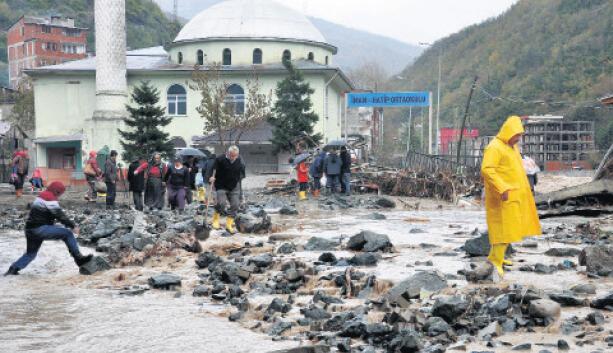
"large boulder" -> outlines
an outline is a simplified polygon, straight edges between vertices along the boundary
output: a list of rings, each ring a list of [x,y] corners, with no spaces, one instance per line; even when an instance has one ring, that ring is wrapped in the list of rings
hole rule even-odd
[[[393,200],[389,198],[385,197],[379,197],[375,202],[376,205],[382,208],[395,208],[396,206],[396,202]]]
[[[579,256],[579,264],[587,267],[587,272],[594,273],[604,276],[613,275],[613,246],[609,245],[600,245],[596,246],[590,246],[583,249]]]
[[[422,271],[424,272],[419,272],[408,278],[398,283],[390,289],[386,295],[388,302],[392,304],[396,304],[402,307],[406,307],[410,304],[409,300],[419,298],[422,291],[431,292],[437,292],[447,287],[447,281],[443,275],[436,271]]]
[[[237,216],[236,220],[236,224],[238,229],[241,233],[268,233],[272,228],[272,224],[270,216],[262,209],[257,209],[253,210],[249,210],[247,213],[241,213]]]
[[[410,330],[402,330],[395,336],[389,344],[387,351],[389,353],[409,353],[418,352],[422,349],[422,345],[419,334],[417,332]]]
[[[465,242],[464,246],[464,250],[469,256],[473,257],[488,256],[491,247],[488,236],[488,232],[483,232],[479,237],[470,239]],[[510,255],[513,251],[510,245],[507,249],[507,255]]]
[[[544,254],[548,256],[557,257],[574,257],[580,254],[581,250],[573,248],[551,248],[544,253]]]
[[[357,266],[376,266],[379,259],[380,259],[380,255],[375,253],[359,253],[354,256],[348,260],[350,264]]]
[[[339,244],[335,241],[323,238],[317,237],[311,237],[303,248],[308,251],[327,251],[334,250]]]
[[[546,299],[538,299],[530,302],[529,309],[529,313],[532,317],[552,320],[560,316],[561,308],[560,304],[554,301]]]
[[[613,291],[604,294],[597,297],[592,300],[590,306],[597,309],[613,308]]]
[[[85,275],[91,275],[97,272],[104,271],[111,269],[111,265],[109,264],[107,260],[102,257],[98,256],[94,256],[90,261],[79,267],[79,273]]]
[[[164,273],[150,277],[148,281],[149,285],[153,288],[165,289],[169,289],[176,286],[181,286],[181,277],[170,273]]]
[[[346,245],[348,249],[356,251],[364,251],[368,252],[383,251],[389,251],[392,247],[392,243],[387,235],[375,233],[371,231],[361,231],[361,232],[351,237]]]
[[[115,220],[110,218],[111,219],[104,219],[97,223],[95,228],[92,234],[88,237],[91,241],[95,242],[102,238],[111,237],[121,226],[119,222]]]
[[[437,298],[432,308],[432,315],[437,316],[443,318],[446,322],[450,323],[454,323],[459,316],[465,313],[468,308],[469,303],[464,297],[460,296],[442,296]]]
[[[199,255],[195,261],[197,266],[201,269],[210,267],[208,266],[215,263],[223,262],[222,261],[222,259],[218,256],[213,253],[209,252],[205,252],[200,254]]]

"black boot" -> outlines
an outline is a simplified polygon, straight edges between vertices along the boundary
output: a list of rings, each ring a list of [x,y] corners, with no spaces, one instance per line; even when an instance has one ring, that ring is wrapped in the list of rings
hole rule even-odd
[[[84,256],[80,254],[74,257],[74,259],[76,264],[80,267],[87,263],[93,258],[93,254],[86,255]]]
[[[15,268],[16,267],[11,266],[4,275],[4,276],[15,275],[19,275],[19,269]]]

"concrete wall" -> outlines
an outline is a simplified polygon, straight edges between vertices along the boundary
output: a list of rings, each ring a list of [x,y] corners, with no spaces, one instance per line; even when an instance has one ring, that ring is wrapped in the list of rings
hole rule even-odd
[[[331,65],[333,53],[329,50],[322,47],[304,43],[261,41],[211,41],[213,42],[195,43],[182,43],[170,49],[169,54],[173,63],[178,63],[178,53],[181,52],[183,57],[183,64],[193,65],[197,64],[197,51],[202,50],[205,56],[205,63],[222,63],[224,49],[229,48],[232,54],[232,65],[249,65],[253,64],[253,51],[257,48],[261,49],[263,54],[262,59],[262,64],[281,63],[284,50],[290,50],[292,60],[307,59],[310,51],[314,54],[314,60],[316,63],[325,64],[325,58],[328,57],[328,64]]]

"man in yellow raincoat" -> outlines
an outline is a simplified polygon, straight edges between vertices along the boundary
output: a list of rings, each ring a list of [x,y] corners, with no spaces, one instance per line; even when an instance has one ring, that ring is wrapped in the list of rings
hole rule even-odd
[[[541,234],[541,229],[534,200],[517,145],[524,131],[521,120],[518,116],[510,116],[501,128],[498,134],[485,149],[481,169],[485,190],[485,202],[489,239],[491,247],[488,259],[495,267],[501,277],[504,273],[502,264],[511,264],[503,258],[510,243],[522,241],[524,237]]]

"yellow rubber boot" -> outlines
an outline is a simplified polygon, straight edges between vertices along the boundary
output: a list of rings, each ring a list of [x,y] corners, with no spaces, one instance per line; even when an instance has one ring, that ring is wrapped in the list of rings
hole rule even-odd
[[[307,199],[306,192],[307,191],[299,191],[298,196],[299,196],[299,200],[302,201]]]
[[[232,234],[236,234],[236,230],[234,227],[234,218],[228,216],[226,220],[226,229],[228,233]]]
[[[220,215],[219,213],[215,211],[213,215],[212,224],[213,229],[217,229],[215,230],[221,229],[220,220]]]
[[[503,261],[503,265],[510,266],[514,265],[512,264],[514,263],[510,260],[504,259]]]
[[[491,246],[490,253],[488,259],[496,269],[500,277],[502,278],[504,274],[503,264],[504,258],[508,244],[495,244]]]
[[[199,187],[197,193],[198,201],[201,203],[205,203],[206,193],[206,189],[203,187]]]

